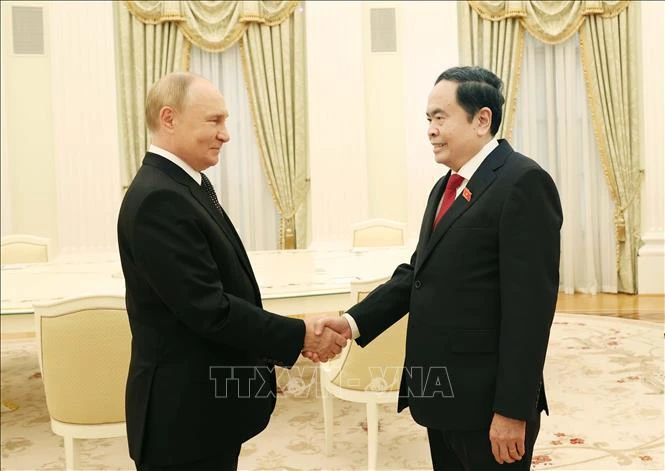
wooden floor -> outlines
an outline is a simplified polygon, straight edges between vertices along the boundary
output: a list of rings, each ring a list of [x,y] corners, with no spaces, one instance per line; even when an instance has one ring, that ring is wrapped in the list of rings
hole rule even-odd
[[[659,295],[599,294],[595,295],[579,294],[570,295],[559,293],[556,312],[588,314],[617,317],[665,323],[665,296]]]

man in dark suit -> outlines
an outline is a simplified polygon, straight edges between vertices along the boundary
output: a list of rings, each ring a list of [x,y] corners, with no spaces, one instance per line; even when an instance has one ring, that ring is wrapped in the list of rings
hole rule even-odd
[[[507,141],[494,139],[502,119],[502,82],[494,73],[478,67],[455,67],[440,74],[429,97],[427,109],[428,133],[436,160],[451,170],[437,182],[429,196],[416,250],[409,263],[398,266],[391,279],[341,317],[329,319],[323,324],[334,327],[364,347],[409,311],[405,359],[398,411],[408,406],[415,421],[427,428],[434,470],[457,470],[528,469],[540,423],[540,412],[547,409],[543,380],[543,367],[557,296],[562,214],[557,190],[550,176],[532,160],[514,151]]]
[[[340,352],[347,339],[328,329],[320,336],[314,335],[313,320],[304,321],[270,313],[261,309],[261,295],[243,244],[215,196],[209,180],[200,172],[217,163],[221,146],[230,139],[226,126],[228,114],[222,94],[208,81],[192,74],[178,73],[165,76],[152,87],[146,101],[146,117],[152,144],[124,198],[118,218],[118,238],[121,262],[126,283],[126,302],[133,339],[126,393],[126,413],[129,450],[139,470],[236,470],[241,443],[265,429],[275,405],[275,364],[291,367],[303,349],[317,349],[326,359]]]

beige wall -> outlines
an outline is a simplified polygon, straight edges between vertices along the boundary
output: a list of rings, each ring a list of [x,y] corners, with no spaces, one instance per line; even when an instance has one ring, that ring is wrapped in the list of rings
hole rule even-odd
[[[364,219],[368,216],[365,113],[363,33],[363,2],[337,2],[317,1],[306,3],[305,10],[306,31],[308,106],[308,130],[310,178],[310,240],[313,247],[348,243],[350,239],[350,226],[354,221]],[[345,34],[339,34],[341,24]]]
[[[2,2],[2,52],[5,56],[5,99],[3,103],[7,136],[2,149],[6,154],[6,163],[11,179],[9,195],[3,194],[3,208],[6,204],[12,218],[8,225],[13,233],[25,233],[52,238],[53,247],[58,247],[57,214],[53,144],[52,95],[49,47],[50,34],[49,27],[48,2]],[[15,55],[11,49],[11,6],[19,3],[23,6],[40,6],[44,8],[45,43],[45,55]]]
[[[2,2],[3,118],[2,161],[3,178],[2,199],[2,234],[26,233],[49,237],[53,242],[54,252],[101,251],[116,249],[115,222],[121,194],[119,175],[112,10],[111,2],[99,1],[76,2],[60,1],[56,2]],[[11,6],[18,3],[43,7],[45,23],[45,54],[41,56],[16,56],[11,51]]]
[[[368,218],[388,218],[407,223],[410,238],[417,236],[428,193],[434,181],[445,172],[445,168],[435,164],[426,133],[425,109],[427,98],[437,74],[458,63],[456,13],[456,2],[307,2],[306,8],[311,195],[311,233],[313,246],[349,246],[352,223]],[[395,8],[397,24],[397,53],[371,53],[369,8]],[[341,23],[345,34],[337,34]]]
[[[58,209],[58,230],[61,252],[89,252],[115,250],[117,245],[116,234],[116,221],[122,194],[121,190],[117,124],[115,66],[113,39],[112,1],[61,1],[50,4],[52,31],[58,31],[58,41],[52,44],[52,85],[54,90],[53,103],[54,154],[56,163],[55,175]]]
[[[406,222],[407,216],[406,186],[403,181],[406,169],[404,151],[405,145],[404,122],[404,63],[405,43],[403,39],[404,27],[404,9],[408,6],[403,2],[363,2],[362,20],[363,40],[362,44],[364,71],[366,148],[367,164],[368,218],[386,218]],[[371,52],[370,11],[375,8],[395,8],[397,45],[396,52]]]

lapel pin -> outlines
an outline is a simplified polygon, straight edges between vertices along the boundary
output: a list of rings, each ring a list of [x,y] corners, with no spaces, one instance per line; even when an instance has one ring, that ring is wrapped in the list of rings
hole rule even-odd
[[[465,187],[462,192],[462,196],[467,200],[468,203],[471,199],[472,195],[471,191],[467,188]]]

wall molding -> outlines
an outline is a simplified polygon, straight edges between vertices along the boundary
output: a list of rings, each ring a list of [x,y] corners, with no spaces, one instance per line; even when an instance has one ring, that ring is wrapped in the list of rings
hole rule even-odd
[[[635,2],[641,17],[640,53],[642,102],[641,134],[644,176],[642,192],[642,245],[638,252],[637,269],[639,294],[665,294],[665,227],[664,154],[662,144],[662,137],[665,126],[663,115],[665,101],[662,84],[665,79],[664,75],[665,35],[663,28],[665,20],[665,4],[661,2]]]

